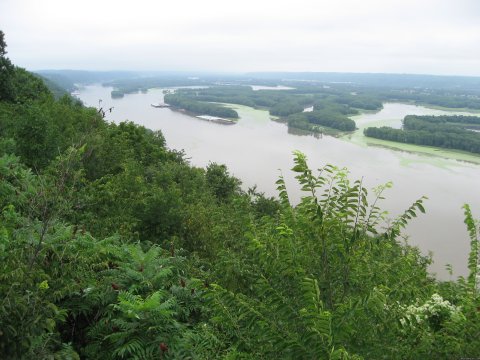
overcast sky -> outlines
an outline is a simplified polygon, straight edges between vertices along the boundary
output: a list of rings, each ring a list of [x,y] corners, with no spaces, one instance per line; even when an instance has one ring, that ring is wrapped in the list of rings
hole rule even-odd
[[[480,75],[480,0],[299,0],[293,1],[233,0],[0,0],[0,29],[5,32],[8,48],[8,55],[14,63],[27,69],[154,70],[249,71],[317,71],[414,73],[468,75]]]

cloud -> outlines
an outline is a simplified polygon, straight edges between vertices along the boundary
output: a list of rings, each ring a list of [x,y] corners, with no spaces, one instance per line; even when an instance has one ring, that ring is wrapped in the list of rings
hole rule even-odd
[[[395,72],[480,75],[480,2],[464,0],[454,2],[446,0],[400,1],[387,0],[293,1],[261,1],[245,0],[241,2],[210,0],[197,1],[105,0],[100,1],[30,0],[3,0],[0,4],[0,23],[6,34],[10,56],[14,62],[31,69],[48,68],[189,70],[253,71],[257,70]]]

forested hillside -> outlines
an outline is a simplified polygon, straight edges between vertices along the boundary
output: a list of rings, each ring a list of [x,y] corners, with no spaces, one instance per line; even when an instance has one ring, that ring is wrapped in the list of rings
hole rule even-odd
[[[241,181],[231,176],[225,166],[213,163],[205,169],[191,167],[184,153],[169,149],[162,134],[131,123],[112,124],[102,118],[102,109],[86,108],[68,96],[56,100],[39,78],[11,64],[0,31],[0,359],[370,359],[454,359],[480,356],[479,238],[479,227],[467,205],[464,210],[471,243],[468,278],[440,283],[426,271],[431,260],[403,241],[402,230],[410,219],[424,212],[424,199],[412,199],[412,207],[388,222],[380,203],[391,184],[367,191],[362,182],[349,180],[347,171],[327,164],[316,173],[309,168],[304,154],[294,152],[292,169],[305,196],[298,205],[292,207],[283,177],[278,180],[278,199],[267,198],[253,189],[241,190]]]

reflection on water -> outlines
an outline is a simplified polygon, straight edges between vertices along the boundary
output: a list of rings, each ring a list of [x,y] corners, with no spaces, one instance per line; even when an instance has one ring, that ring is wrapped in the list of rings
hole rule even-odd
[[[317,169],[328,163],[349,169],[352,179],[364,178],[364,184],[370,188],[393,180],[394,187],[387,192],[383,207],[394,216],[400,214],[422,195],[426,195],[429,199],[425,204],[427,213],[412,221],[406,231],[410,236],[409,242],[419,246],[423,252],[433,251],[435,261],[432,270],[447,278],[444,264],[451,263],[456,274],[466,274],[466,261],[469,248],[468,235],[463,224],[462,205],[470,202],[474,211],[480,218],[480,194],[477,190],[480,177],[480,166],[463,162],[384,148],[367,146],[363,143],[329,136],[297,136],[303,134],[288,129],[285,124],[270,120],[268,112],[241,106],[234,106],[241,117],[235,126],[224,126],[200,120],[167,108],[153,108],[149,104],[163,101],[162,89],[151,90],[146,94],[130,94],[121,99],[110,99],[111,88],[90,85],[81,91],[80,98],[87,104],[96,106],[102,98],[104,108],[115,107],[113,114],[107,114],[107,119],[118,122],[128,119],[151,129],[162,131],[170,148],[184,149],[194,166],[206,166],[210,161],[226,164],[232,173],[241,179],[246,188],[258,184],[258,189],[270,195],[276,195],[275,183],[281,171],[285,177],[287,187],[292,199],[298,201],[301,193],[292,173],[292,150],[299,150],[307,154],[311,168]],[[399,122],[404,115],[415,113],[428,114],[445,113],[440,111],[403,104],[385,104],[384,109],[378,113],[361,115],[355,118],[358,127],[377,122]]]

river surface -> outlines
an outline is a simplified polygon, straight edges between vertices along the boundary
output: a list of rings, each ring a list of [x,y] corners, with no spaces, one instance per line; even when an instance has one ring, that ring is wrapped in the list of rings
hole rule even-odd
[[[419,247],[425,255],[432,251],[434,262],[430,270],[443,279],[450,279],[445,264],[451,264],[455,275],[466,275],[469,240],[463,221],[462,204],[469,203],[476,218],[480,218],[480,172],[479,157],[468,155],[459,156],[465,161],[443,158],[457,153],[399,144],[395,150],[388,142],[379,143],[363,137],[361,130],[350,136],[339,138],[327,136],[317,137],[289,132],[286,125],[270,120],[268,112],[237,105],[231,106],[240,114],[238,124],[228,126],[207,122],[167,108],[152,108],[150,104],[164,101],[162,90],[154,89],[144,94],[128,94],[122,99],[110,99],[110,89],[95,85],[82,88],[79,96],[86,105],[98,107],[100,98],[104,108],[115,107],[106,120],[117,122],[129,120],[154,130],[162,131],[170,148],[184,150],[192,165],[204,167],[210,162],[225,163],[231,173],[241,179],[245,188],[257,185],[257,189],[269,195],[277,195],[275,182],[281,173],[285,176],[290,197],[297,200],[302,194],[290,170],[293,166],[292,150],[300,150],[306,154],[311,168],[316,169],[328,164],[349,168],[352,180],[363,178],[363,182],[369,189],[392,180],[394,186],[386,192],[382,208],[389,211],[391,218],[399,215],[423,194],[429,198],[424,204],[427,212],[410,222],[406,232],[409,236],[408,242]],[[380,112],[364,114],[354,117],[360,130],[368,124],[388,124],[399,126],[403,117],[409,114],[446,114],[447,112],[408,104],[386,103]]]

